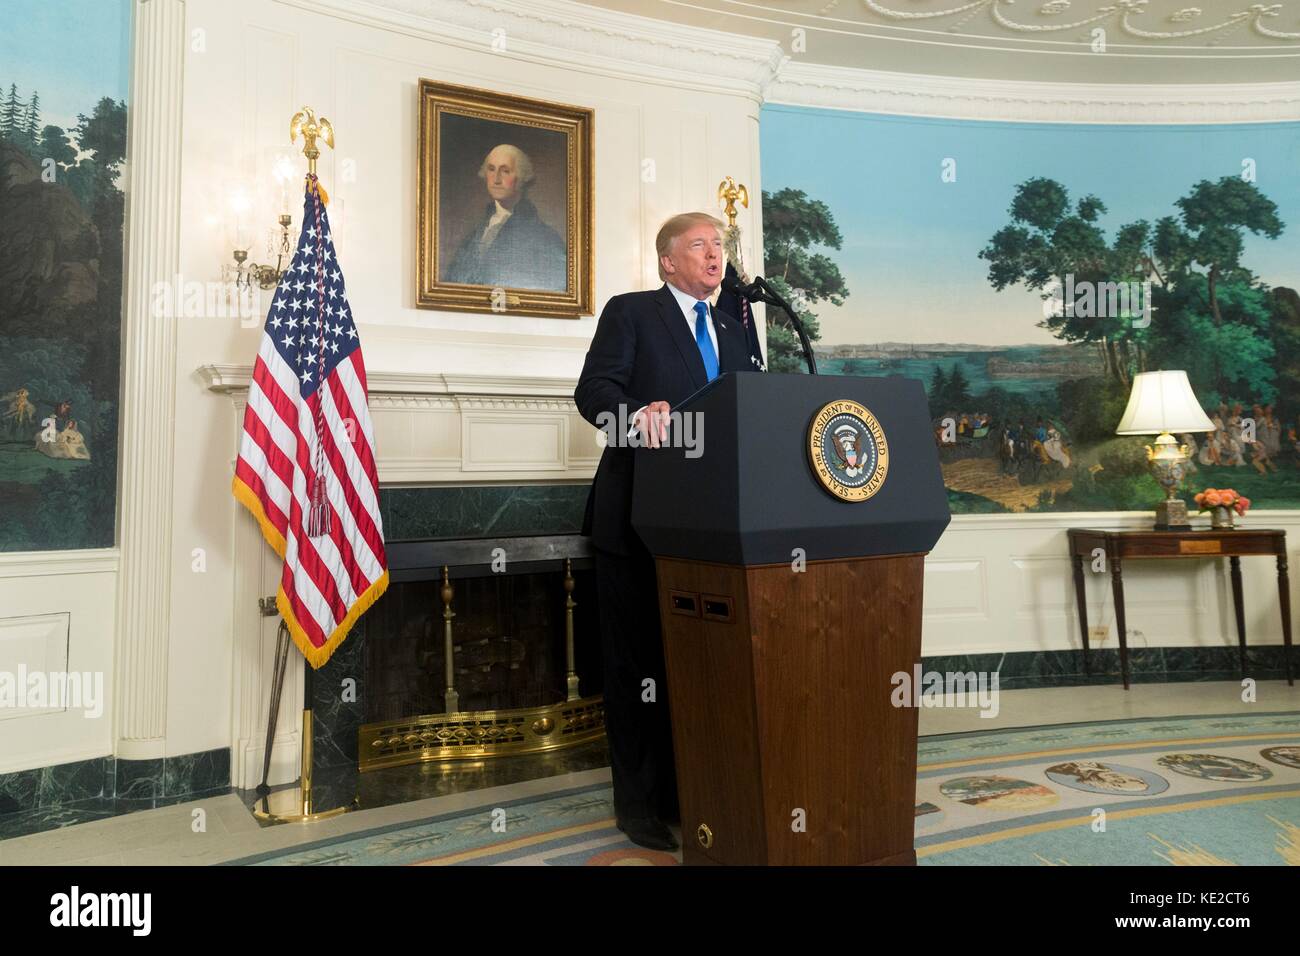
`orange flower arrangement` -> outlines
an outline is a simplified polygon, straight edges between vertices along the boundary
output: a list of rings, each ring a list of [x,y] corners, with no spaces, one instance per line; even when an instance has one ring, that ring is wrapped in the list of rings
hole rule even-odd
[[[1208,488],[1194,496],[1194,500],[1202,513],[1216,507],[1225,507],[1232,508],[1240,516],[1244,515],[1250,506],[1250,499],[1240,495],[1232,489],[1218,489]]]

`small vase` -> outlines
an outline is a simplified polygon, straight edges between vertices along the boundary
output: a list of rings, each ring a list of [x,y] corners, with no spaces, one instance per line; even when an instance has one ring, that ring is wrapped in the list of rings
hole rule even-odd
[[[1233,508],[1225,506],[1214,506],[1211,511],[1211,529],[1233,529],[1235,512]]]

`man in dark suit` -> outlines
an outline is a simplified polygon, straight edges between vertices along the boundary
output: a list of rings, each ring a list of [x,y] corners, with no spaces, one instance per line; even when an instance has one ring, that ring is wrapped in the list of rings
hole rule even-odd
[[[601,428],[610,421],[631,421],[643,447],[658,448],[667,438],[668,411],[719,374],[753,370],[742,323],[724,312],[711,308],[708,301],[720,284],[725,266],[721,221],[704,213],[687,213],[668,219],[655,238],[662,288],[613,296],[602,311],[574,396],[582,418]],[[654,560],[630,524],[634,454],[625,435],[615,434],[602,454],[587,504],[582,532],[591,536],[596,553],[596,572],[605,677],[604,698],[616,813],[620,827],[634,843],[668,851],[678,846],[665,821],[677,822],[677,799]]]
[[[567,286],[567,265],[565,244],[559,235],[541,220],[534,204],[527,197],[527,190],[534,177],[533,165],[527,154],[513,145],[501,144],[492,149],[483,161],[478,174],[484,181],[489,197],[481,219],[461,243],[443,277],[444,281],[503,287],[564,291]]]

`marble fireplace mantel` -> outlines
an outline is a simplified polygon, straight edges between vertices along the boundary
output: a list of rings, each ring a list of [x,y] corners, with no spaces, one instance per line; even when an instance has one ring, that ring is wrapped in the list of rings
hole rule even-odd
[[[589,481],[599,460],[598,431],[581,419],[572,398],[576,380],[570,377],[458,373],[369,372],[370,411],[375,430],[380,485],[487,482]],[[209,364],[197,370],[209,390],[229,395],[242,412],[251,376],[251,365]]]

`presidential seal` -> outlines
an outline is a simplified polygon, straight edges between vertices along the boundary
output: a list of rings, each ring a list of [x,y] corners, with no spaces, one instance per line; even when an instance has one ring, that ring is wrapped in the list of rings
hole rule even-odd
[[[823,487],[838,498],[848,501],[863,501],[875,495],[883,485],[887,474],[889,461],[888,446],[882,427],[872,413],[859,403],[849,400],[840,400],[824,405],[813,418],[808,432],[808,449],[812,470]]]

